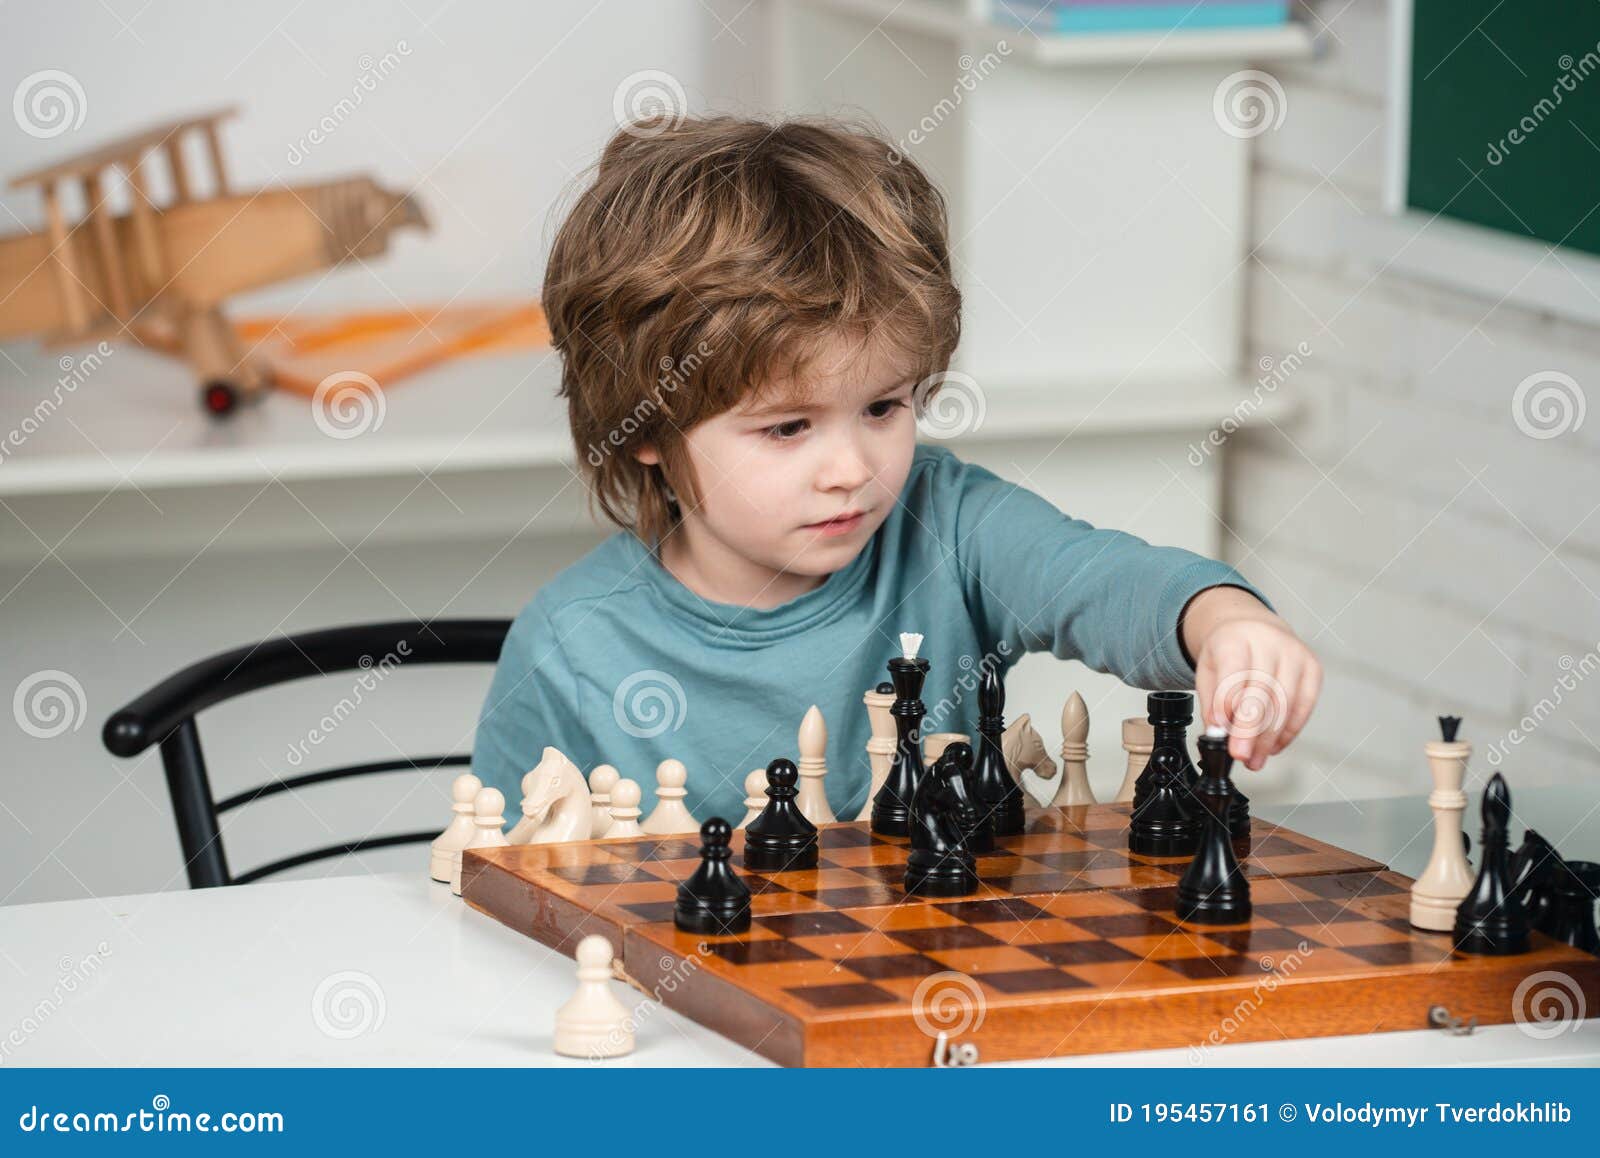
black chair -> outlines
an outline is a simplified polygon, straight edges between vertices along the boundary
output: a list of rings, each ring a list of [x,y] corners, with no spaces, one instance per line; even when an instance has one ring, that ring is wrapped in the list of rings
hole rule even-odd
[[[385,761],[314,772],[270,782],[217,802],[212,795],[195,717],[202,710],[242,694],[299,679],[386,664],[392,655],[398,666],[497,662],[511,620],[469,620],[405,621],[344,627],[276,638],[225,652],[182,669],[109,717],[101,735],[106,748],[117,756],[134,757],[159,743],[190,886],[196,888],[248,883],[299,865],[375,848],[430,841],[438,830],[371,837],[297,854],[233,876],[228,866],[217,821],[220,814],[278,793],[328,781],[397,770],[427,770],[470,763],[470,755],[449,755]]]

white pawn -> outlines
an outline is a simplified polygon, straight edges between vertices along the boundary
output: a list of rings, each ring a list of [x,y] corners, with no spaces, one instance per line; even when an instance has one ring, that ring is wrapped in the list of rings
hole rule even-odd
[[[736,827],[740,829],[746,828],[753,820],[763,812],[768,802],[766,794],[767,785],[766,770],[758,768],[748,774],[745,783],[746,798],[744,802],[747,808],[747,812],[744,818]]]
[[[618,770],[609,764],[600,764],[590,773],[589,780],[593,813],[593,821],[591,831],[591,839],[597,839],[605,835],[612,822],[610,810],[611,792],[620,777]]]
[[[827,771],[825,756],[827,740],[827,729],[822,713],[816,705],[812,705],[803,718],[798,734],[799,759],[798,766],[798,793],[795,803],[801,813],[816,826],[837,820],[827,798],[824,782]]]
[[[653,835],[668,835],[698,833],[700,825],[692,816],[684,803],[686,793],[687,769],[681,761],[669,758],[659,764],[657,770],[657,805],[640,827],[645,833]]]
[[[576,948],[578,987],[572,997],[555,1014],[554,1051],[565,1056],[595,1059],[622,1056],[635,1049],[635,1034],[626,1008],[615,995],[611,986],[613,949],[608,939],[599,933],[583,937]]]
[[[641,790],[638,784],[630,779],[620,778],[611,791],[610,814],[613,820],[604,835],[606,839],[645,835],[638,821],[640,810]]]
[[[453,866],[459,864],[461,852],[473,834],[473,799],[482,787],[480,779],[470,772],[458,776],[452,781],[451,790],[453,815],[448,825],[431,844],[430,867],[431,880],[449,884],[453,874]]]
[[[1136,781],[1145,769],[1152,753],[1154,744],[1153,728],[1145,717],[1131,717],[1122,722],[1122,744],[1128,759],[1124,780],[1114,799],[1119,803],[1132,802]]]
[[[509,844],[503,831],[504,795],[497,789],[490,787],[479,791],[473,801],[473,818],[474,832],[462,851],[483,848],[504,847]],[[463,859],[458,856],[453,866],[451,882],[452,894],[461,896],[463,889]]]

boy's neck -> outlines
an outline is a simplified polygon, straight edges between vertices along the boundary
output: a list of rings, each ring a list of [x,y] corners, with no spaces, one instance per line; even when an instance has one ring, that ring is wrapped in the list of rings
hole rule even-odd
[[[659,544],[658,558],[661,564],[675,579],[704,600],[764,610],[780,606],[822,585],[827,577],[777,571],[738,554],[692,521],[686,520],[673,529]]]

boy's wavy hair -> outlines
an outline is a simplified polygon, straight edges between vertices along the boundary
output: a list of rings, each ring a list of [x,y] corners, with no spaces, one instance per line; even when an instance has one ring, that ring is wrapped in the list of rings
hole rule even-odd
[[[691,427],[781,383],[799,381],[820,341],[836,335],[872,341],[913,367],[915,380],[935,387],[959,340],[960,297],[951,273],[944,198],[921,169],[875,130],[828,119],[789,119],[775,123],[723,116],[685,119],[661,118],[627,125],[607,143],[589,184],[557,231],[541,291],[552,340],[563,361],[561,392],[590,496],[608,518],[654,547],[679,519],[679,504],[700,501],[682,437]],[[661,467],[641,465],[632,452],[646,442],[657,447]]]

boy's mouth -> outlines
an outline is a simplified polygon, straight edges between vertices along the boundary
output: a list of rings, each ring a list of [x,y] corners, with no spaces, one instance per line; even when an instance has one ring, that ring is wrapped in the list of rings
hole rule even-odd
[[[825,521],[806,525],[805,529],[813,531],[825,536],[842,535],[855,530],[861,523],[867,513],[863,511],[850,511]]]

